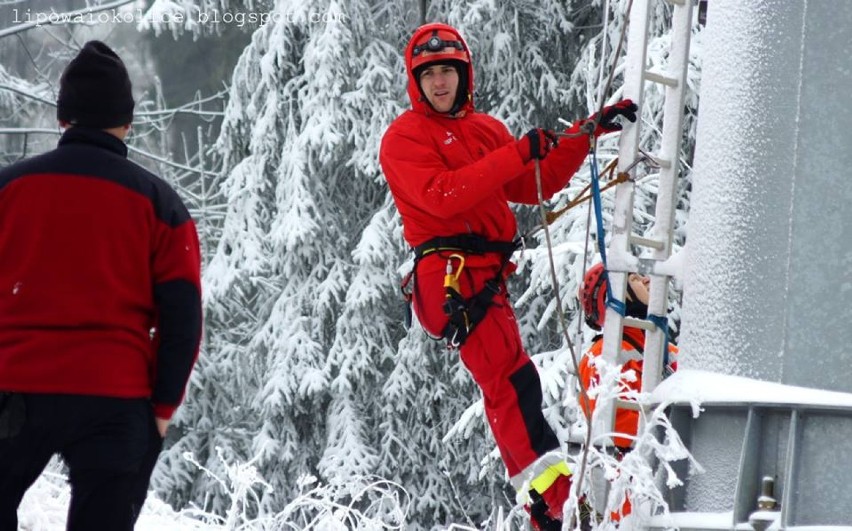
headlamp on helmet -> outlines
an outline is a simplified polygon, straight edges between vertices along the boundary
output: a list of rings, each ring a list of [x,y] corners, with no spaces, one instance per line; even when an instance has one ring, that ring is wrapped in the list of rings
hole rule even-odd
[[[440,52],[447,48],[455,48],[460,51],[464,51],[464,47],[461,41],[455,40],[450,41],[441,39],[436,30],[430,38],[424,44],[417,45],[413,48],[412,55],[416,57],[424,51],[435,52]]]

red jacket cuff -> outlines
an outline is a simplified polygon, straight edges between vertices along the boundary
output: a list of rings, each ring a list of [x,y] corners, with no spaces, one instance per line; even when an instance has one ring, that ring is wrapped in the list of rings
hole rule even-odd
[[[174,414],[177,408],[177,405],[158,404],[154,404],[153,409],[155,417],[160,418],[166,420],[170,420]]]

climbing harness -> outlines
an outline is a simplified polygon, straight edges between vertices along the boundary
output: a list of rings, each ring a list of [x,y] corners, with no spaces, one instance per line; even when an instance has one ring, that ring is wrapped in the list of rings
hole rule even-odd
[[[523,237],[512,241],[492,241],[475,234],[463,234],[454,236],[433,238],[414,248],[414,268],[403,280],[402,291],[407,304],[407,323],[410,318],[411,304],[416,296],[416,270],[418,262],[425,257],[436,253],[447,260],[444,282],[445,298],[443,309],[448,318],[448,322],[437,339],[446,339],[448,348],[456,349],[461,347],[475,328],[484,318],[494,298],[504,287],[504,272],[514,251],[523,247]],[[470,255],[482,255],[489,253],[501,254],[502,260],[495,276],[487,281],[481,290],[469,297],[464,297],[459,280],[465,266],[465,256]]]
[[[596,212],[600,212],[600,196],[602,192],[631,179],[629,171],[640,163],[654,163],[646,153],[639,157],[602,188],[599,184],[599,177],[581,190],[576,198],[559,210],[544,213],[541,223],[513,241],[490,241],[476,234],[466,234],[447,237],[436,237],[414,248],[414,266],[401,282],[401,291],[405,304],[405,327],[410,328],[412,320],[412,305],[416,288],[416,266],[423,257],[436,253],[447,254],[447,269],[444,283],[445,295],[444,311],[448,318],[448,324],[437,339],[447,339],[449,349],[459,348],[476,326],[484,317],[493,298],[500,290],[503,283],[503,272],[512,254],[524,246],[524,242],[552,223],[571,208],[590,200],[597,201]],[[496,276],[487,282],[482,290],[468,298],[462,296],[458,281],[465,264],[464,255],[481,255],[486,253],[496,253],[504,256]],[[605,168],[604,173],[611,178],[617,163],[617,158]],[[593,178],[597,176],[597,158],[592,158]],[[602,219],[598,229],[600,235],[604,234]],[[594,155],[593,144],[590,140],[590,154]],[[612,301],[611,292],[606,299]],[[611,303],[617,305],[618,301]]]

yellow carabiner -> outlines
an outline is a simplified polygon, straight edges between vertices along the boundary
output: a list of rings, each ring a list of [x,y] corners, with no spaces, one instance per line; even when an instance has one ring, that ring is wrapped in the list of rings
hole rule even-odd
[[[451,289],[460,294],[459,277],[464,267],[465,259],[463,255],[455,253],[450,255],[447,261],[445,278],[444,279],[444,288]],[[459,265],[454,274],[453,271],[452,261],[455,257],[459,261]],[[450,295],[448,292],[447,296],[449,299]]]

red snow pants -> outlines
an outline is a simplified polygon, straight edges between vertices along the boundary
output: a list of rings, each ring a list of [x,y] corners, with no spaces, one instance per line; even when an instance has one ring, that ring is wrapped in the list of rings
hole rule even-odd
[[[485,317],[476,327],[460,350],[461,359],[483,393],[485,414],[510,477],[514,478],[545,453],[559,448],[558,440],[542,413],[542,394],[539,376],[533,363],[523,348],[515,315],[504,286],[499,294],[495,295]],[[443,285],[444,272],[436,271],[416,276],[413,308],[421,324],[430,335],[439,336],[447,322],[443,307],[445,292]],[[495,268],[465,268],[459,278],[462,296],[468,298],[482,289],[486,281],[493,279],[498,272]]]

